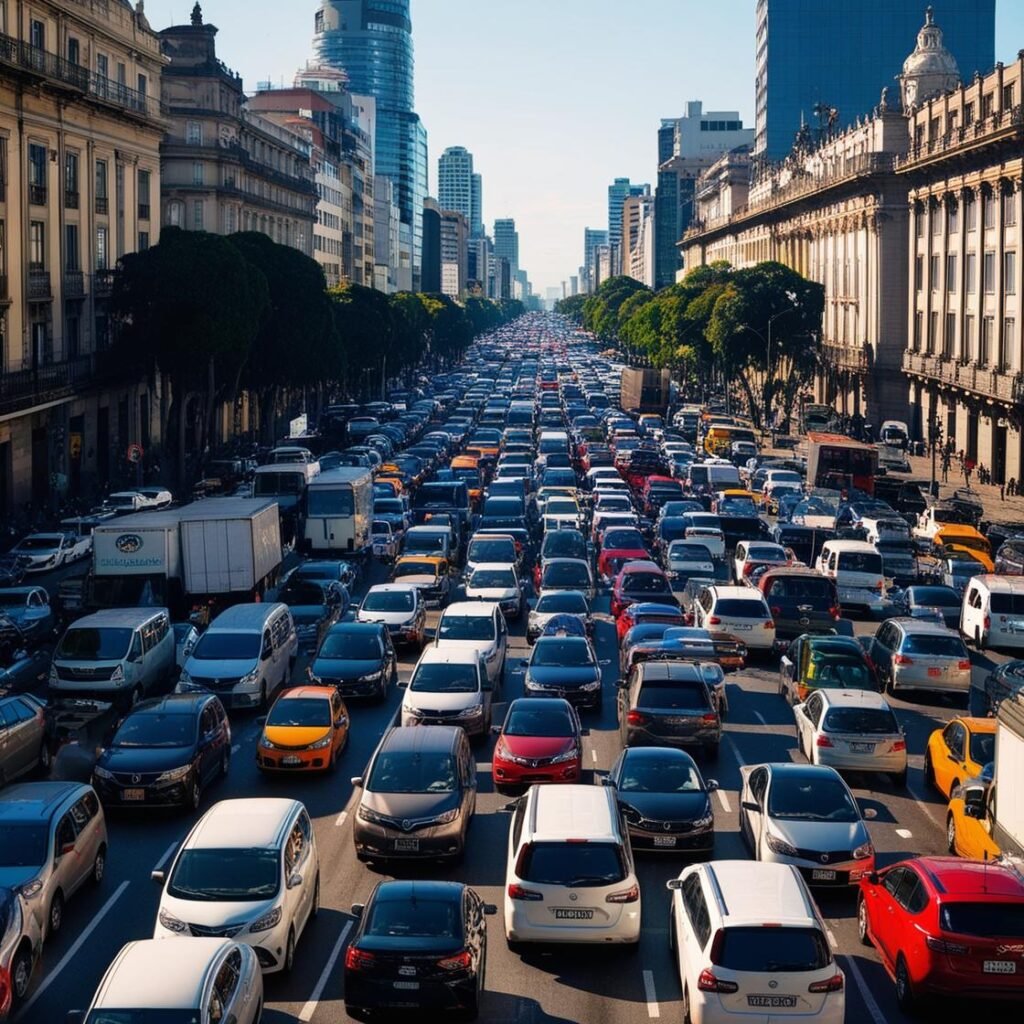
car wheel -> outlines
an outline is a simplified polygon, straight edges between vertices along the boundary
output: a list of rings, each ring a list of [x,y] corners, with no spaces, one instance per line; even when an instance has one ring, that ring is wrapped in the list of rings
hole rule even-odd
[[[290,929],[288,935],[282,971],[285,975],[290,974],[294,966],[295,941],[294,930]]]
[[[198,771],[194,771],[188,796],[188,808],[193,811],[197,811],[200,806],[202,793],[202,789]]]
[[[53,896],[47,918],[46,938],[49,938],[59,932],[63,923],[64,897],[59,889]]]
[[[957,842],[955,820],[952,814],[947,815],[946,835],[947,849],[950,854],[957,855]]]
[[[315,881],[313,899],[312,905],[309,917],[314,918],[318,916],[320,908],[320,877],[318,873]]]
[[[106,845],[101,845],[95,857],[90,877],[90,881],[95,885],[100,885],[105,875],[106,851]]]
[[[868,924],[866,900],[863,895],[859,896],[857,908],[857,929],[859,939],[862,945],[871,946],[871,940],[868,931]]]
[[[903,789],[907,787],[908,772],[905,768],[902,772],[890,773],[890,777],[895,787],[899,789]]]
[[[985,650],[985,643],[983,634],[980,627],[976,627],[975,638],[975,644],[978,651],[980,652]]]
[[[910,976],[904,957],[901,953],[897,959],[895,970],[896,1003],[902,1011],[909,1015],[913,1014],[917,1007],[917,999],[914,993]]]
[[[14,1005],[21,1003],[26,995],[31,977],[33,964],[31,948],[26,940],[16,953],[10,967],[10,981]]]
[[[265,711],[267,708],[268,698],[266,681],[262,680],[260,687],[259,702],[258,706],[261,711]]]
[[[228,775],[230,766],[231,754],[230,747],[225,747],[221,760],[220,773],[221,777],[226,777]]]
[[[49,774],[52,764],[52,756],[49,745],[48,740],[44,738],[40,748],[39,759],[39,765],[46,774]]]
[[[934,772],[934,766],[932,762],[930,751],[926,749],[924,757],[924,764],[923,768],[925,780],[927,785],[933,788],[937,788],[936,778]]]

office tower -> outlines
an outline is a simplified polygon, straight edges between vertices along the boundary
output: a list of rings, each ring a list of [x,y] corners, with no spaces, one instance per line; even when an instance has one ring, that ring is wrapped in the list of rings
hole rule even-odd
[[[346,71],[351,92],[372,96],[376,101],[375,172],[395,181],[401,221],[399,279],[410,279],[412,287],[419,287],[422,261],[422,212],[427,190],[427,133],[414,108],[414,64],[410,0],[322,0],[315,16],[314,51],[319,62]]]
[[[611,248],[612,270],[613,275],[621,272],[622,262],[622,226],[623,204],[630,196],[650,195],[650,184],[632,184],[628,178],[616,178],[608,188],[608,243]]]
[[[424,200],[423,223],[423,255],[421,285],[422,291],[428,294],[440,294],[442,285],[441,254],[442,214],[438,202],[430,196]]]
[[[591,293],[596,289],[597,283],[595,275],[596,259],[595,252],[599,246],[608,245],[608,231],[604,229],[585,228],[584,241],[584,262],[582,270],[582,290],[586,293]]]
[[[865,0],[825,3],[820,0],[758,0],[756,11],[756,90],[755,155],[776,161],[789,153],[802,118],[814,128],[844,126],[876,107],[883,87],[888,87],[891,105],[899,92],[895,80],[921,25],[924,4],[919,0]],[[976,72],[987,73],[995,61],[995,0],[942,0],[936,12],[948,48],[957,62],[962,78],[969,83]]]
[[[482,180],[480,175],[474,172],[473,155],[462,146],[447,148],[438,160],[438,200],[442,209],[457,211],[463,215],[469,225],[473,238],[483,234],[482,215]]]
[[[512,282],[516,281],[519,270],[519,238],[515,225],[515,219],[508,218],[496,220],[494,228],[494,257],[508,260],[510,271],[510,277]]]
[[[467,219],[458,211],[442,209],[440,213],[441,223],[441,291],[446,295],[458,301],[466,292],[468,279],[468,262],[469,228]]]

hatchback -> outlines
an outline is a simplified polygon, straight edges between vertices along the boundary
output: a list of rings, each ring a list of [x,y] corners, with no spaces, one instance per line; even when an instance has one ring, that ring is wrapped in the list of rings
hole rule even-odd
[[[868,653],[888,691],[894,693],[899,689],[912,689],[939,692],[967,693],[971,685],[971,664],[969,654],[959,634],[941,624],[910,618],[896,618],[885,621],[878,629],[868,649]]]
[[[703,589],[693,604],[694,625],[700,628],[722,631],[738,636],[746,645],[750,653],[771,654],[775,645],[775,624],[768,605],[758,590],[748,586],[710,586]]]
[[[413,585],[395,584],[384,584],[371,587],[360,606],[356,616],[358,622],[382,623],[386,626],[393,643],[403,643],[413,646],[423,646],[426,640],[425,628],[426,612],[425,602],[419,589]]]
[[[520,698],[511,702],[495,746],[492,761],[492,777],[496,791],[543,782],[575,782],[579,780],[582,764],[582,731],[578,715],[574,707],[565,699],[535,698]]]
[[[560,697],[583,706],[598,708],[601,702],[601,669],[593,646],[587,637],[565,636],[541,636],[533,648],[530,658],[525,662],[526,672],[523,685],[525,695],[533,697]]]
[[[330,771],[347,745],[350,729],[347,708],[335,687],[310,685],[291,688],[280,694],[267,716],[256,751],[256,765],[264,772]]]
[[[397,657],[387,625],[379,623],[344,622],[334,625],[327,634],[308,671],[310,682],[315,685],[333,686],[343,697],[372,696],[382,701],[386,699],[390,687],[396,683],[398,676]]]

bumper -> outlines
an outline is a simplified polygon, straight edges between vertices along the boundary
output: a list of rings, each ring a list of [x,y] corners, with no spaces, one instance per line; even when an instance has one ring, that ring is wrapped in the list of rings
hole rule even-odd
[[[516,901],[505,899],[506,936],[510,941],[561,944],[634,944],[639,941],[641,921],[641,902],[626,905],[613,924],[605,926],[580,926],[564,920],[541,925],[528,921],[527,910],[515,907]]]
[[[827,748],[817,748],[817,763],[840,770],[866,772],[897,773],[905,771],[907,767],[906,752],[891,753],[880,755],[840,752]]]
[[[738,1013],[723,1006],[721,998],[718,994],[697,991],[690,996],[690,1011],[693,1024],[735,1024],[738,1020],[746,1024],[784,1024],[788,1021],[815,1024],[845,1024],[845,992],[833,993],[826,997],[819,1012],[815,1014],[798,1013],[783,1011],[774,1014],[768,1010],[759,1013],[755,1011]]]
[[[289,773],[300,773],[304,771],[321,771],[330,768],[332,748],[328,747],[316,750],[283,750],[258,747],[256,754],[256,765],[262,771]]]
[[[463,718],[454,713],[450,715],[435,715],[425,716],[415,715],[403,710],[401,716],[401,723],[402,727],[419,725],[428,726],[437,725],[460,726],[470,736],[483,736],[487,730],[487,724],[486,717],[483,711],[472,717]]]
[[[452,981],[424,980],[403,983],[418,985],[414,990],[396,988],[396,982],[403,979],[371,979],[352,972],[345,972],[345,1009],[351,1015],[368,1015],[379,1010],[439,1011],[468,1009],[473,1003],[476,995],[476,975],[472,974]]]
[[[714,849],[715,834],[713,828],[699,831],[682,832],[678,831],[669,831],[655,827],[649,828],[630,824],[628,828],[632,849],[637,850],[668,853],[711,854]]]
[[[162,808],[183,806],[191,802],[190,779],[187,777],[181,781],[159,786],[151,784],[146,786],[124,786],[112,780],[106,780],[94,777],[93,784],[101,803],[105,806],[131,809],[142,808]]]
[[[578,782],[581,774],[581,765],[579,760],[543,765],[523,765],[497,758],[492,761],[492,780],[496,786],[527,786],[537,783],[571,783]]]
[[[563,698],[574,705],[595,708],[600,707],[602,698],[602,692],[600,687],[593,690],[585,691],[580,686],[569,687],[546,686],[542,687],[524,682],[524,696],[531,697],[542,697]]]
[[[859,860],[846,860],[825,864],[802,858],[797,858],[774,854],[766,850],[762,853],[762,859],[771,862],[795,865],[807,884],[813,887],[834,888],[858,885],[862,877],[875,870],[875,855]]]
[[[369,678],[337,679],[329,681],[343,697],[367,697],[377,695],[381,687],[380,675]]]
[[[904,689],[926,690],[936,692],[967,693],[971,685],[971,670],[959,671],[955,674],[933,677],[923,668],[912,666],[909,670],[905,667],[893,665],[892,686],[893,690]]]
[[[407,833],[364,821],[357,816],[354,829],[354,841],[357,854],[372,860],[406,860],[413,861],[457,856],[463,849],[462,822],[460,817],[450,824],[426,827]]]
[[[652,732],[642,727],[632,726],[627,728],[626,746],[664,746],[683,749],[695,747],[713,747],[719,745],[721,738],[721,727],[696,728],[672,734],[661,732]]]

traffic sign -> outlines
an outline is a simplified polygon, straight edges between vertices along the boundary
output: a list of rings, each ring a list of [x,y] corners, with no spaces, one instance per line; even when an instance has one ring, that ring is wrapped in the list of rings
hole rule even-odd
[[[133,443],[128,446],[127,453],[127,461],[133,464],[141,463],[144,453],[142,446],[137,443]]]

